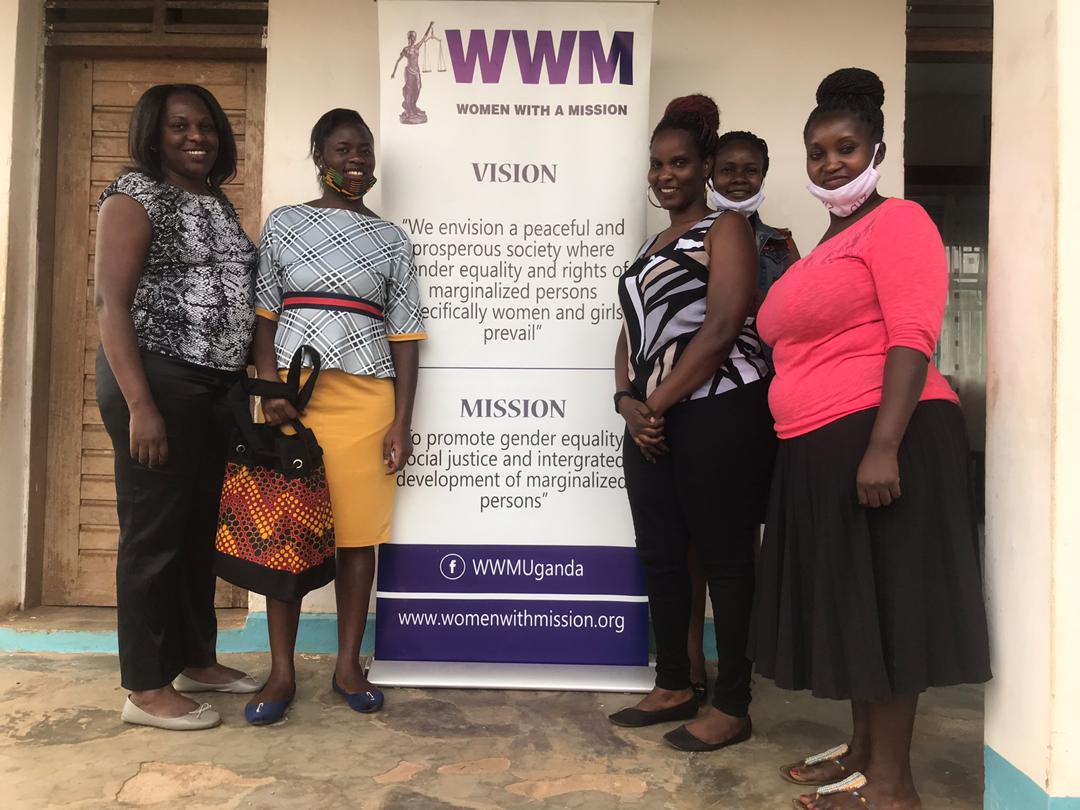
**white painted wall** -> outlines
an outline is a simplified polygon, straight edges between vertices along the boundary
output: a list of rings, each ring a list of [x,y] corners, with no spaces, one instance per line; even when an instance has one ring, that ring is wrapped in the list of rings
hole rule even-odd
[[[1050,715],[1050,640],[1045,628],[1051,627],[1050,550],[1053,351],[1053,318],[1032,317],[1032,313],[1051,313],[1054,306],[1055,198],[1058,187],[1056,93],[1050,79],[1056,75],[1052,27],[1047,25],[1056,0],[1032,0],[1022,5],[997,3],[994,67],[992,154],[1000,157],[1022,143],[1025,154],[1040,155],[1039,161],[994,159],[991,171],[988,313],[986,566],[994,677],[986,692],[986,743],[1045,789],[1048,777],[1047,747]],[[1022,334],[1023,351],[1016,350]]]
[[[1075,45],[1080,39],[1080,5],[1073,0],[1057,0],[1057,45],[1058,73],[1057,95],[1059,135],[1058,162],[1057,300],[1055,368],[1055,431],[1052,571],[1054,592],[1051,679],[1052,709],[1050,735],[1050,768],[1049,791],[1050,795],[1080,797],[1080,604],[1080,591],[1075,580],[1080,571],[1080,427],[1080,376],[1077,372],[1080,355],[1080,248],[1076,236],[1080,229],[1080,155],[1076,152],[1080,139],[1080,52]]]
[[[378,135],[378,97],[377,3],[352,0],[276,0],[270,5],[267,50],[263,198],[264,215],[277,206],[311,199],[319,194],[314,166],[307,154],[311,128],[321,114],[334,107],[356,108]],[[349,33],[348,54],[328,51],[327,30]],[[370,205],[377,210],[380,199],[378,185],[368,197]]]
[[[899,196],[903,189],[902,161],[905,64],[905,4],[896,0],[870,0],[846,7],[842,13],[828,13],[802,0],[771,0],[767,3],[722,3],[715,0],[665,0],[656,9],[652,64],[651,119],[657,121],[671,97],[699,91],[713,95],[722,111],[721,129],[751,129],[768,141],[772,160],[763,215],[770,224],[792,228],[803,251],[815,244],[828,223],[821,205],[807,194],[801,133],[819,81],[833,69],[855,65],[875,69],[885,82],[888,158],[882,168],[882,192]],[[264,213],[279,205],[310,198],[316,191],[313,168],[306,154],[310,127],[321,113],[334,106],[356,107],[378,134],[377,4],[352,0],[272,0],[269,21],[263,201]],[[326,57],[325,25],[350,33],[350,58]],[[332,593],[324,592],[310,598],[312,610],[333,610]],[[642,154],[640,165],[628,166],[627,171],[639,172],[644,195],[647,155]],[[371,207],[379,209],[379,186],[371,194]],[[649,227],[665,227],[662,217],[652,216]],[[262,601],[253,596],[252,609],[261,609]]]
[[[34,0],[0,0],[0,18],[6,22],[0,27],[0,460],[0,494],[0,556],[6,563],[0,566],[0,614],[22,602],[26,568],[27,510],[27,465],[24,460],[29,457],[29,367],[33,344],[33,320],[36,273],[36,219],[40,132],[40,82],[42,5]]]
[[[987,690],[985,742],[1053,796],[1080,796],[1080,608],[1080,592],[1074,581],[1080,566],[1080,467],[1076,464],[1080,447],[1080,382],[1076,374],[1080,329],[1075,314],[1080,306],[1079,251],[1075,237],[1080,225],[1080,162],[1074,145],[1080,141],[1080,56],[1074,46],[1080,31],[1080,10],[1072,0],[996,2],[991,196],[988,312],[987,577],[995,678]]]

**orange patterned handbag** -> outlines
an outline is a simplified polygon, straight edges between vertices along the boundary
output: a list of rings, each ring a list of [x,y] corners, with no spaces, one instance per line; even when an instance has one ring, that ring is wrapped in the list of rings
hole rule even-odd
[[[237,425],[233,432],[219,507],[215,570],[218,576],[236,585],[279,600],[294,601],[333,580],[335,573],[335,546],[331,499],[320,447],[313,432],[295,419],[288,434],[278,427],[253,422],[248,400],[251,395],[287,399],[301,413],[310,399],[322,364],[319,355],[311,346],[302,346],[295,352],[285,383],[244,378],[228,395]],[[312,372],[301,389],[299,382],[305,352],[312,358]]]

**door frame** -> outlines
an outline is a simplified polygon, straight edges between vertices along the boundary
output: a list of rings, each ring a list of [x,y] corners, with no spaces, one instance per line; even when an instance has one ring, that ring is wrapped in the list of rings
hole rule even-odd
[[[61,119],[61,88],[73,78],[63,65],[73,59],[208,59],[250,62],[249,71],[262,72],[262,82],[249,82],[249,106],[256,104],[261,113],[265,110],[265,49],[261,47],[221,47],[195,43],[180,48],[165,45],[44,47],[41,129],[37,224],[37,262],[31,389],[28,491],[23,610],[45,604],[62,604],[63,588],[73,586],[78,563],[76,535],[74,570],[70,554],[57,555],[46,541],[57,525],[71,519],[56,511],[55,502],[49,501],[49,471],[66,465],[69,479],[73,468],[77,478],[82,459],[58,456],[57,430],[68,430],[71,418],[77,421],[81,432],[81,396],[64,399],[52,393],[75,386],[82,390],[84,361],[54,363],[53,341],[67,334],[63,317],[54,318],[57,291],[55,287],[63,261],[75,259],[56,254],[56,223],[70,212],[74,217],[88,218],[88,205],[76,211],[70,194],[65,196],[61,184],[71,185],[73,178],[62,176],[59,165],[63,158],[65,143],[72,143],[71,121]],[[256,126],[248,126],[244,137],[256,147],[244,170],[261,179],[263,160],[262,115]],[[249,200],[244,222],[261,221],[261,199]],[[80,497],[78,488],[63,494],[63,508],[78,511]],[[63,302],[67,313],[76,303],[71,300]],[[85,295],[80,295],[81,306],[86,306]],[[83,191],[76,196],[85,204]]]

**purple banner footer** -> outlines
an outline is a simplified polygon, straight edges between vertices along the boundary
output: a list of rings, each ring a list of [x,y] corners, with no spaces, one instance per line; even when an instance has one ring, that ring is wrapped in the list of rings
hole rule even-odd
[[[633,547],[503,545],[390,544],[379,549],[376,658],[382,660],[643,666],[648,664],[648,613],[644,577]]]

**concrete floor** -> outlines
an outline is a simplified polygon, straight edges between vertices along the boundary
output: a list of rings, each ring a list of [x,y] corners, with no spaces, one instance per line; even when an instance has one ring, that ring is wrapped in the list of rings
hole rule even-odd
[[[528,692],[388,690],[386,709],[373,717],[354,714],[328,689],[332,660],[315,655],[299,658],[298,699],[284,724],[266,728],[247,728],[242,719],[243,696],[213,696],[226,722],[210,732],[176,733],[127,726],[118,719],[124,696],[112,656],[0,655],[0,808],[75,808],[134,807],[171,808],[369,808],[383,810],[441,810],[445,808],[788,808],[797,789],[779,779],[776,766],[846,739],[846,705],[780,692],[764,682],[755,684],[754,738],[748,743],[718,753],[686,755],[665,747],[660,737],[670,726],[636,730],[616,729],[604,715],[636,700],[630,695]],[[914,766],[926,809],[982,807],[982,693],[977,687],[934,690],[924,699],[916,732]],[[266,664],[265,655],[222,656],[228,664],[258,673]]]

